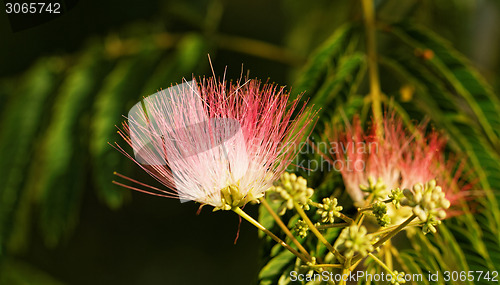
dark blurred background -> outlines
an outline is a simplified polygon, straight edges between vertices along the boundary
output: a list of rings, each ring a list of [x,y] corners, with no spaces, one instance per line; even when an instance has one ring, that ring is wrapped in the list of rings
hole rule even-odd
[[[154,185],[153,181],[106,143],[120,140],[113,125],[119,125],[131,106],[141,98],[190,76],[212,76],[207,55],[211,57],[215,74],[237,80],[242,73],[282,85],[293,86],[295,76],[312,52],[342,23],[361,21],[359,1],[294,1],[242,1],[193,0],[185,1],[106,1],[77,1],[74,7],[51,21],[16,32],[2,6],[0,13],[0,168],[0,200],[2,250],[0,260],[5,284],[250,284],[256,283],[260,266],[258,232],[246,222],[242,222],[238,241],[234,245],[240,219],[232,213],[220,212],[213,213],[206,207],[197,216],[198,205],[150,196],[120,188],[112,184],[114,170]],[[491,84],[498,86],[500,29],[498,1],[477,0],[473,1],[425,0],[418,1],[378,0],[379,16],[389,21],[399,21],[407,17],[429,27],[453,43],[454,47],[469,57]],[[248,205],[247,210],[256,217],[257,207]],[[382,36],[380,50],[385,48]]]

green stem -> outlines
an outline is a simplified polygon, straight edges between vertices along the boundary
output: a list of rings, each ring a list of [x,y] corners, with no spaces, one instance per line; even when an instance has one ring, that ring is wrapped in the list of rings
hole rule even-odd
[[[354,221],[355,224],[359,226],[363,223],[364,217],[364,213],[362,212],[358,212],[358,213],[355,220]],[[365,202],[364,208],[365,206],[365,208],[373,202],[374,198],[373,193],[371,193],[366,197]]]
[[[350,268],[348,269],[352,271],[353,270],[357,267],[362,260],[363,259],[360,259],[354,262],[352,262],[352,264]]]
[[[412,214],[414,215],[411,216],[396,228],[383,237],[377,242],[373,245],[374,249],[375,250],[382,245],[388,240],[395,236],[398,233],[408,225],[412,220],[416,218],[416,215]],[[362,258],[362,256],[358,254],[358,255],[353,258],[353,263],[354,263]]]
[[[377,60],[376,32],[375,15],[375,10],[373,0],[361,0],[363,8],[365,28],[366,30],[366,41],[368,61],[369,75],[370,89],[370,93],[372,101],[372,108],[374,116],[376,122],[380,124],[382,121],[381,93],[378,69]],[[380,128],[376,129],[379,130]]]
[[[340,216],[340,218],[346,222],[351,225],[352,224],[354,224],[354,220],[351,218],[347,216],[342,213],[339,212]]]
[[[355,222],[358,225],[356,226],[361,226],[363,222],[365,214],[363,212],[359,212],[358,215],[358,216]]]
[[[240,216],[265,233],[278,243],[284,247],[296,256],[300,258],[303,261],[307,263],[308,261],[305,257],[296,250],[291,247],[270,231],[268,230],[257,221],[250,216],[238,207],[232,209],[234,212]]]
[[[383,268],[389,273],[392,275],[393,275],[393,271],[383,262],[373,254],[371,253],[367,254],[372,258]]]
[[[219,48],[250,55],[286,64],[292,66],[301,66],[306,60],[290,50],[280,46],[260,40],[233,35],[220,33],[215,33],[211,36],[215,39],[215,44]],[[113,58],[125,56],[138,53],[141,49],[142,42],[138,38],[124,39],[113,39],[111,38],[106,46],[106,54]],[[154,45],[160,49],[169,49],[176,46],[186,34],[180,33],[170,33],[164,32],[153,35]],[[209,27],[208,29],[214,29]],[[213,33],[213,31],[208,32]]]
[[[288,228],[276,213],[275,213],[267,202],[265,198],[261,198],[263,199],[260,199],[261,203],[271,215],[276,222],[285,233],[292,241],[303,254],[310,262],[312,261],[312,257],[310,255],[307,251],[293,235]]]
[[[328,224],[322,225],[315,227],[319,230],[321,230],[331,228],[346,227],[350,225],[349,223],[338,223],[334,224]]]
[[[386,266],[387,265],[392,271],[393,267],[393,261],[391,252],[392,244],[390,239],[386,244],[384,248],[384,253]]]
[[[291,51],[279,46],[259,40],[248,38],[233,35],[221,34],[215,35],[216,42],[220,48],[226,49],[267,59],[279,62],[293,66],[298,66],[304,63],[297,55],[291,52]]]
[[[374,245],[374,249],[375,249],[382,245],[386,241],[392,238],[393,237],[407,226],[412,220],[416,218],[416,215],[412,214],[414,215],[411,216],[401,224],[395,229],[382,238],[376,243]]]
[[[307,224],[309,228],[316,236],[327,248],[329,251],[333,253],[339,262],[343,263],[344,261],[344,257],[336,250],[333,247],[323,236],[319,231],[314,225],[309,218],[300,205],[295,202],[294,203],[295,208],[298,213]]]
[[[370,236],[374,236],[374,237],[391,231],[398,227],[399,226],[391,226],[393,227],[389,227],[381,229],[379,231],[369,234]],[[423,222],[419,221],[414,221],[407,225],[408,227],[417,226],[421,224]]]
[[[366,211],[370,211],[374,208],[372,206],[368,206],[370,207],[358,208],[358,212],[361,213]]]
[[[349,275],[350,271],[351,270],[347,267],[343,267],[341,273],[341,277],[346,276],[344,275]],[[339,285],[345,285],[347,280],[344,280],[344,278],[340,278]]]
[[[411,271],[407,265],[405,264],[404,260],[400,257],[399,253],[395,247],[391,247],[390,250],[392,254],[396,259],[401,266],[404,272],[411,272]]]
[[[304,267],[313,268],[342,268],[344,267],[340,264],[317,264],[313,265],[308,265]]]

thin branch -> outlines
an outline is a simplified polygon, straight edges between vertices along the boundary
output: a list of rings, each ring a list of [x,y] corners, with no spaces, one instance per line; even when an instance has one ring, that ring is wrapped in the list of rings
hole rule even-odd
[[[366,46],[367,50],[369,74],[370,90],[370,94],[372,101],[372,108],[375,120],[379,125],[382,121],[381,94],[379,75],[377,61],[376,31],[375,16],[375,10],[373,0],[361,0],[363,8],[364,15],[364,19],[366,34]],[[381,130],[381,128],[377,128],[377,130]]]
[[[412,221],[418,216],[414,215],[411,216],[396,228],[383,237],[377,242],[373,245],[374,250],[375,250],[382,245],[388,240],[395,236],[398,233],[403,229]],[[353,258],[353,263],[354,263],[359,260],[363,257],[359,254]]]
[[[288,228],[277,214],[275,213],[267,202],[265,198],[261,198],[263,199],[260,199],[261,203],[271,215],[276,222],[285,233],[292,241],[303,254],[309,261],[312,261],[312,257],[310,255],[307,251],[293,235]]]
[[[233,211],[249,222],[260,230],[267,234],[268,235],[273,239],[303,261],[307,263],[308,261],[305,257],[296,250],[291,247],[270,231],[268,230],[257,221],[250,216],[245,212],[238,207],[234,209],[233,210]]]
[[[344,262],[344,257],[336,250],[333,247],[323,236],[314,225],[309,218],[300,205],[295,202],[294,203],[295,208],[298,213],[307,224],[309,228],[316,236],[327,248],[329,251],[333,253],[339,262]]]

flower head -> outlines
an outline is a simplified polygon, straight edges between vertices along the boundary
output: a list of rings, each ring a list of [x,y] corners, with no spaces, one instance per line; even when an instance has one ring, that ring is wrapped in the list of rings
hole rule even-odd
[[[275,195],[271,195],[271,199],[277,201],[281,201],[282,203],[278,210],[278,215],[284,215],[287,209],[290,210],[294,208],[294,202],[298,203],[302,207],[304,207],[307,211],[309,208],[309,201],[314,192],[312,188],[307,187],[307,180],[302,177],[298,177],[293,173],[284,172],[280,179],[276,181],[274,186],[269,189]]]
[[[343,167],[339,169],[341,173],[348,193],[356,203],[361,204],[369,193],[373,193],[375,198],[382,200],[396,196],[401,199],[401,193],[395,193],[401,189],[412,188],[415,184],[427,182],[436,179],[448,199],[453,203],[459,201],[471,187],[462,176],[462,166],[456,167],[457,163],[452,159],[445,160],[444,149],[446,141],[440,133],[434,131],[426,132],[426,123],[411,129],[405,128],[402,120],[393,113],[386,115],[381,125],[373,121],[369,131],[365,132],[357,118],[343,131],[330,134],[331,144],[336,146],[334,156],[323,155],[332,162],[341,162]],[[399,206],[398,200],[394,200],[395,206]]]
[[[321,216],[321,221],[324,223],[334,223],[335,216],[336,217],[340,217],[341,215],[340,211],[343,211],[343,207],[342,206],[338,206],[338,202],[336,198],[331,199],[327,197],[328,198],[323,198],[322,203],[323,204],[318,204],[318,207],[317,214]]]
[[[342,231],[338,239],[338,245],[337,247],[339,251],[344,252],[345,258],[352,258],[356,252],[364,256],[365,256],[370,252],[374,250],[374,248],[369,239],[367,235],[367,230],[364,226],[352,225]]]
[[[193,81],[172,87],[147,98],[129,112],[128,123],[124,123],[124,130],[119,133],[134,148],[134,156],[127,153],[117,144],[116,148],[140,165],[143,169],[169,189],[165,190],[148,186],[148,191],[132,187],[128,188],[156,195],[184,200],[191,200],[226,210],[241,206],[261,196],[285,170],[297,152],[296,146],[305,133],[306,126],[313,118],[304,106],[297,111],[298,99],[288,104],[289,94],[283,89],[271,84],[264,84],[256,80],[248,80],[244,84],[219,82],[212,78],[202,80],[201,85]],[[296,111],[296,117],[291,116]]]
[[[437,185],[435,180],[431,180],[425,184],[419,183],[415,184],[412,188],[412,191],[408,189],[405,189],[404,194],[405,198],[402,200],[402,204],[408,205],[412,207],[413,214],[421,220],[424,224],[423,229],[424,233],[432,232],[436,232],[435,226],[441,224],[440,219],[444,219],[446,216],[445,210],[450,207],[450,201],[446,199],[441,187]]]

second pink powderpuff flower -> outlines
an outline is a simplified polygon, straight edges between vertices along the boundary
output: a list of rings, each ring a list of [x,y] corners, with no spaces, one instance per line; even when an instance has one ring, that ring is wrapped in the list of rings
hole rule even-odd
[[[339,168],[345,184],[346,190],[355,203],[359,206],[363,205],[367,194],[364,190],[368,187],[379,187],[378,198],[382,200],[386,199],[393,189],[410,189],[418,183],[426,183],[435,179],[442,188],[448,200],[456,205],[459,199],[463,198],[472,186],[461,177],[463,164],[459,164],[452,160],[446,161],[444,151],[446,140],[440,133],[433,131],[426,133],[426,123],[416,127],[412,130],[405,128],[402,120],[393,113],[386,116],[380,125],[373,121],[370,130],[365,133],[357,117],[353,120],[352,125],[347,125],[344,131],[327,133],[331,144],[337,145],[335,154],[330,155],[322,154],[330,163],[341,162],[343,166]]]

